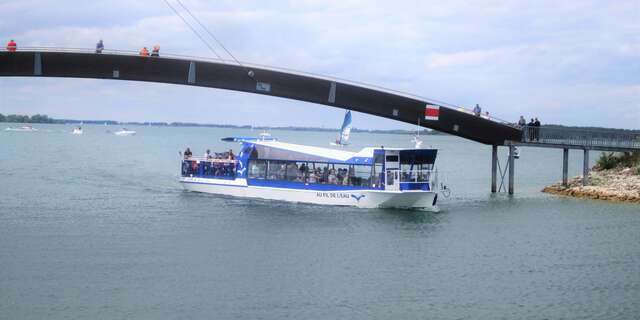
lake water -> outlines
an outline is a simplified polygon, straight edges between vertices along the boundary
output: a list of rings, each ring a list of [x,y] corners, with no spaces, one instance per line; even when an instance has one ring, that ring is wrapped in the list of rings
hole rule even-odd
[[[238,146],[218,141],[223,136],[258,134],[244,129],[134,127],[137,136],[119,137],[106,133],[120,128],[84,125],[85,135],[71,136],[72,126],[38,125],[38,133],[0,131],[0,319],[501,319],[634,319],[640,315],[640,206],[571,199],[544,194],[538,191],[561,178],[562,150],[525,148],[516,164],[516,195],[490,194],[490,147],[451,136],[425,136],[425,145],[439,148],[437,165],[453,192],[449,198],[440,197],[441,213],[330,207],[221,197],[183,191],[177,181],[180,160],[178,152],[188,146],[198,155],[206,149],[223,150]],[[288,142],[325,146],[337,135],[330,132],[271,131],[274,136]],[[410,136],[354,133],[352,150],[367,144],[410,147]],[[570,153],[570,175],[581,173],[582,152]],[[506,151],[501,150],[501,164],[505,163]]]

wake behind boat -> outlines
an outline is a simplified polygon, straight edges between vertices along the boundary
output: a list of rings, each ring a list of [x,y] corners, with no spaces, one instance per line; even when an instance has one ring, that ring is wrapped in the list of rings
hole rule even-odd
[[[21,127],[9,127],[5,129],[5,131],[24,132],[34,132],[39,130],[30,126],[23,126]]]
[[[353,206],[363,208],[395,208],[422,209],[438,211],[436,204],[438,187],[437,172],[434,166],[437,149],[365,148],[358,152],[353,152],[286,143],[272,139],[266,140],[258,138],[237,138],[231,137],[222,140],[241,142],[241,150],[236,158],[232,152],[206,157],[191,157],[188,152],[182,162],[180,182],[186,190],[225,195],[327,205]]]

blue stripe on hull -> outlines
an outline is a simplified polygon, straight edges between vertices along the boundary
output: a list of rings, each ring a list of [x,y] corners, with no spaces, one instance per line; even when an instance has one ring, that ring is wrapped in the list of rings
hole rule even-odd
[[[183,181],[181,180],[180,183],[196,184],[211,185],[221,186],[232,187],[238,187],[245,188],[248,186],[238,185],[233,185],[216,183],[206,182],[185,181]]]
[[[295,182],[276,180],[248,179],[246,183],[250,186],[268,187],[301,190],[328,191],[342,191],[365,190],[380,190],[382,189],[371,188],[359,186],[344,186],[329,184],[307,184],[300,182]]]

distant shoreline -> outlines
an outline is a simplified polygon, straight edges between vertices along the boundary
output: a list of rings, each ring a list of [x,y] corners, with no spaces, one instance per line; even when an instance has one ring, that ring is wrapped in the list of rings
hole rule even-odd
[[[181,122],[120,122],[112,120],[88,120],[62,119],[44,118],[40,121],[20,121],[25,119],[21,118],[17,121],[8,121],[4,118],[0,123],[38,124],[76,125],[86,124],[95,125],[122,126],[143,126],[166,127],[192,127],[215,128],[243,129],[266,130],[281,130],[311,132],[339,132],[339,128],[302,127],[292,126],[273,126],[275,127],[265,126],[237,125],[221,124],[205,124]],[[416,134],[416,130],[391,129],[393,130],[369,129],[363,129],[353,128],[351,132],[364,133],[401,134]],[[447,135],[449,134],[433,130],[424,129],[419,131],[421,135]]]

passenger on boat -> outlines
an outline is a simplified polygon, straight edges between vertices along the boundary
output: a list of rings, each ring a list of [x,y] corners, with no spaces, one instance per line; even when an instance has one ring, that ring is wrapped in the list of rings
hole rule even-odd
[[[349,185],[349,179],[347,175],[345,174],[343,178],[342,179],[342,185],[347,186]]]
[[[228,160],[235,160],[235,154],[234,156],[233,152],[231,148],[228,153]]]
[[[149,52],[147,48],[145,47],[144,47],[140,50],[139,54],[140,56],[144,56],[145,57],[149,56]]]
[[[205,153],[204,157],[208,160],[212,159],[212,157],[211,153],[209,149],[207,149]]]
[[[151,55],[153,57],[159,57],[159,54],[160,46],[156,44],[157,45],[154,45]]]
[[[287,165],[286,170],[287,180],[294,180],[298,179],[299,175],[299,170],[296,163],[289,163],[291,164]]]
[[[184,159],[190,159],[192,157],[192,153],[189,147],[187,147],[184,153]]]
[[[333,169],[332,168],[329,172],[327,179],[327,182],[330,184],[337,184],[337,178],[335,174],[335,170]]]
[[[310,172],[308,180],[308,183],[316,183],[317,181],[316,175],[314,171]]]

